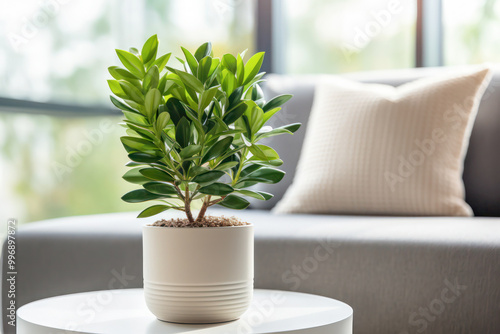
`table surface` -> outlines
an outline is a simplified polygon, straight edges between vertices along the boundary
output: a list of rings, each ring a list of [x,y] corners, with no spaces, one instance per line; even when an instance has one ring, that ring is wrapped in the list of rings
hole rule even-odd
[[[109,290],[66,295],[39,300],[22,306],[18,311],[18,334],[92,333],[96,334],[127,333],[167,334],[180,333],[209,333],[230,334],[275,333],[352,334],[352,320],[353,310],[349,305],[333,299],[309,294],[271,290],[254,290],[254,298],[248,311],[238,320],[226,323],[203,325],[190,325],[169,323],[157,320],[148,310],[145,303],[142,289],[128,289],[124,290]]]

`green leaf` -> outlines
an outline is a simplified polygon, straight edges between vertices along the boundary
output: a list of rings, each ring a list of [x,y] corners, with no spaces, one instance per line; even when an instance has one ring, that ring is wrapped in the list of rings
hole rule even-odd
[[[158,88],[159,80],[159,71],[157,66],[153,65],[148,71],[145,76],[143,83],[143,87],[144,91],[147,91],[151,88]]]
[[[152,119],[156,113],[157,110],[160,104],[162,98],[161,94],[159,90],[155,88],[152,88],[146,95],[145,102],[144,106],[145,106],[146,115],[147,115],[149,119]]]
[[[276,151],[268,146],[258,144],[260,145],[254,145],[250,148],[250,152],[257,158],[261,160],[265,160],[269,161],[272,160],[279,159],[279,156]]]
[[[137,48],[131,47],[130,49],[129,47],[129,52],[138,57],[140,57],[140,54]]]
[[[204,136],[204,130],[202,125],[198,118],[198,116],[195,111],[187,107],[186,110],[187,110],[186,114],[187,116],[192,122],[200,138]]]
[[[243,61],[241,55],[238,55],[237,60],[237,73],[236,71],[237,86],[239,86],[243,85],[245,74],[245,70]]]
[[[198,69],[198,62],[195,57],[191,54],[191,52],[183,47],[181,47],[182,51],[183,51],[184,55],[192,74],[196,74]]]
[[[235,57],[231,54],[224,54],[222,58],[222,63],[224,67],[234,74],[236,74],[237,68],[237,61]]]
[[[152,194],[167,195],[176,195],[178,194],[176,188],[171,184],[161,182],[153,181],[152,181],[147,183],[143,184],[143,187],[149,192],[154,193]]]
[[[264,192],[253,191],[249,190],[237,189],[239,190],[236,190],[237,193],[242,195],[254,198],[261,200],[268,200],[272,198],[273,196],[272,194]]]
[[[203,187],[202,186],[199,190],[200,193],[208,195],[221,196],[225,196],[229,194],[235,190],[229,185],[222,183],[213,183],[207,186]]]
[[[112,96],[110,96],[110,98],[114,106],[115,106],[119,109],[123,111],[128,111],[132,113],[136,113],[137,111],[134,110]]]
[[[116,52],[120,60],[125,67],[133,74],[140,79],[144,78],[145,72],[144,66],[142,62],[138,57],[131,53],[123,50],[116,50]]]
[[[153,64],[153,67],[155,64],[158,68],[160,73],[163,71],[170,58],[171,54],[172,53],[167,53],[169,54],[166,54],[157,59]]]
[[[201,83],[205,83],[209,75],[212,63],[212,59],[210,56],[206,56],[200,60],[199,65],[197,71],[197,76]]]
[[[126,99],[129,99],[139,104],[144,104],[144,96],[140,90],[129,82],[121,80],[122,81],[119,81],[120,86],[125,93],[128,98]]]
[[[182,71],[174,69],[175,68],[168,67],[168,69],[178,75],[182,82],[185,86],[190,88],[201,94],[203,92],[204,88],[203,84],[193,75],[189,73]]]
[[[146,163],[151,163],[159,161],[162,157],[145,153],[137,152],[135,153],[130,153],[128,156],[131,160],[135,162]]]
[[[241,181],[234,185],[235,190],[236,189],[241,189],[251,187],[259,183],[259,181]]]
[[[142,163],[132,162],[134,161],[130,161],[126,163],[125,166],[128,167],[135,167],[143,165]]]
[[[264,161],[259,161],[258,163],[263,165],[266,166],[278,167],[282,165],[283,165],[283,161],[280,159],[274,159],[276,160]],[[250,160],[252,160],[251,158]]]
[[[248,50],[248,48],[246,49],[239,54],[242,59],[244,59],[246,54]]]
[[[203,173],[208,172],[208,169],[204,167],[198,166],[192,166],[189,171],[189,175],[190,177],[194,177],[198,175]]]
[[[226,153],[230,146],[233,140],[233,137],[227,137],[222,139],[213,145],[206,153],[203,157],[201,163],[202,164],[203,164],[209,161],[218,157],[224,153]]]
[[[258,140],[282,134],[292,134],[297,131],[300,127],[302,123],[294,123],[292,124],[291,124],[273,129],[267,132],[263,132],[258,134],[257,139]]]
[[[189,145],[181,150],[180,153],[179,153],[182,159],[186,159],[192,157],[201,151],[202,147],[201,145]]]
[[[169,174],[163,171],[156,168],[144,168],[139,170],[140,174],[149,179],[157,181],[172,182],[174,181],[174,178]]]
[[[250,128],[250,131],[252,135],[256,133],[260,130],[264,123],[264,112],[258,107],[254,101],[245,101],[245,102],[248,106],[247,110],[245,112],[245,116],[247,117]]]
[[[257,105],[259,105],[259,107],[263,107],[264,103],[264,94],[261,87],[257,83],[252,90],[251,99],[256,102]],[[262,103],[262,105],[259,104]]]
[[[122,200],[129,203],[137,203],[163,198],[163,196],[151,193],[144,189],[137,189],[139,190],[134,190],[129,192],[122,196]]]
[[[207,183],[216,181],[220,178],[225,174],[223,171],[212,170],[204,173],[200,174],[193,178],[192,182],[201,183]]]
[[[269,119],[273,118],[271,117],[282,109],[280,108],[274,108],[264,113],[263,119],[264,125]]]
[[[220,170],[222,171],[230,169],[238,165],[240,163],[237,161],[230,161],[222,163],[215,168],[216,170]]]
[[[222,70],[222,80],[221,84],[223,91],[227,94],[232,94],[237,85],[237,81],[233,73],[230,72],[226,70]]]
[[[130,129],[134,131],[140,136],[150,141],[155,141],[156,137],[151,131],[141,126],[136,125],[129,121],[125,121],[125,122]]]
[[[144,107],[143,105],[138,103],[131,100],[127,98],[124,99],[124,102],[132,108],[138,111],[139,113],[144,114]]]
[[[244,114],[247,109],[247,104],[243,102],[242,102],[230,110],[224,115],[223,120],[225,124],[229,125],[233,123],[237,120]]]
[[[122,177],[122,178],[128,182],[136,184],[141,184],[145,183],[149,181],[149,179],[143,176],[140,172],[140,168],[135,168],[126,172]]]
[[[157,133],[161,133],[163,129],[165,129],[167,126],[170,119],[170,116],[168,112],[161,112],[157,118],[155,126]]]
[[[239,86],[241,87],[236,88],[231,94],[228,99],[228,102],[229,108],[232,108],[240,102],[243,95],[243,86]]]
[[[178,99],[174,98],[169,98],[171,99],[168,99],[165,106],[167,111],[170,115],[171,118],[173,122],[176,126],[183,117],[186,117],[186,113],[184,108],[182,104]]]
[[[274,197],[274,195],[266,192],[261,191],[257,191],[257,193],[264,197],[264,201],[265,199],[266,201]]]
[[[195,58],[199,61],[205,57],[210,55],[212,50],[212,46],[210,42],[208,42],[203,44],[196,50],[196,51],[194,55]]]
[[[258,193],[254,191],[249,190],[245,190],[239,189],[240,190],[236,190],[235,192],[242,195],[254,198],[261,200],[265,200],[265,198],[261,195]]]
[[[129,81],[132,80],[138,80],[139,78],[133,74],[126,70],[116,66],[110,66],[112,67],[108,67],[108,72],[112,75],[114,79],[119,80],[125,80]]]
[[[199,111],[202,112],[212,101],[216,94],[219,90],[220,85],[216,85],[218,86],[211,87],[210,89],[204,91],[201,96],[199,103]]]
[[[184,117],[182,117],[178,124],[176,126],[176,142],[182,147],[180,148],[184,148],[189,145],[191,134],[190,124],[188,120]]]
[[[242,170],[240,174],[240,178],[243,178],[261,168],[263,168],[263,165],[255,163],[249,165]]]
[[[276,128],[277,129],[284,129],[290,131],[291,133],[295,133],[301,126],[301,123],[294,123],[290,124]]]
[[[247,208],[250,204],[248,201],[238,196],[234,195],[229,195],[223,200],[217,204],[231,209],[237,209],[239,210]]]
[[[126,94],[121,86],[119,81],[115,80],[107,80],[108,84],[109,87],[112,92],[112,93],[121,98],[125,99],[129,99],[128,95]]]
[[[150,141],[145,139],[135,137],[127,136],[123,136],[119,138],[126,149],[130,148],[136,151],[148,151],[146,150],[155,151],[159,149]]]
[[[157,35],[153,35],[146,41],[141,51],[141,53],[142,59],[144,63],[147,63],[156,58],[158,46],[159,42],[158,41]]]
[[[128,124],[131,123],[138,126],[146,128],[150,126],[146,118],[141,114],[134,110],[132,111],[127,111],[123,110],[122,112],[126,118],[124,121]]]
[[[268,183],[272,184],[277,183],[282,180],[285,174],[285,172],[280,170],[268,167],[263,167],[265,168],[261,168],[245,177],[242,181],[248,180],[251,181],[256,181],[264,183]]]
[[[264,52],[259,52],[251,57],[246,64],[244,74],[245,72],[245,78],[243,84],[244,85],[245,85],[251,81],[259,72],[263,62],[264,56]]]
[[[217,58],[212,58],[211,66],[209,72],[209,78],[208,83],[211,84],[213,80],[218,73],[216,70],[220,65],[220,60]]]
[[[284,95],[280,95],[275,97],[267,102],[262,109],[265,113],[275,108],[279,107],[285,103],[293,97],[293,95],[285,94]]]
[[[171,209],[171,207],[166,205],[155,205],[150,207],[149,207],[144,210],[139,214],[137,218],[143,218],[150,217],[165,211]]]

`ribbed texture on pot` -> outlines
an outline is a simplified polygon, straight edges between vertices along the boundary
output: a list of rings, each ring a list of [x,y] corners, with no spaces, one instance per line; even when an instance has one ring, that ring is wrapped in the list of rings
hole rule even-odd
[[[239,318],[247,309],[251,301],[253,289],[253,280],[242,281],[223,284],[197,285],[177,285],[154,282],[144,280],[144,292],[148,308],[161,320],[172,322],[185,323],[207,323],[222,322]]]

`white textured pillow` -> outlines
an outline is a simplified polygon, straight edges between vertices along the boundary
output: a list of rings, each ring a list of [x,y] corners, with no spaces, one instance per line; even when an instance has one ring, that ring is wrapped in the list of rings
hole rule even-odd
[[[422,79],[397,87],[375,84],[363,84],[339,78],[329,78],[318,84],[302,151],[293,183],[273,211],[280,213],[327,213],[350,214],[470,216],[473,212],[464,200],[464,188],[462,179],[463,161],[480,99],[491,78],[490,70],[483,69],[438,77]]]

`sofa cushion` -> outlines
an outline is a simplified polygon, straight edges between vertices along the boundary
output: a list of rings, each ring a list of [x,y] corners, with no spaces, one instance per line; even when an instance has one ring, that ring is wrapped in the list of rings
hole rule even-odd
[[[392,215],[434,215],[467,216],[473,213],[465,202],[462,178],[463,160],[468,143],[470,133],[480,99],[490,79],[490,70],[482,68],[442,76],[428,77],[408,83],[396,88],[379,84],[364,84],[349,80],[333,77],[318,84],[302,151],[294,181],[276,208],[276,212],[301,213],[379,214]]]
[[[491,82],[483,96],[472,132],[467,155],[465,159],[463,178],[465,186],[466,201],[472,208],[476,216],[500,216],[500,175],[497,171],[500,164],[500,151],[497,147],[500,140],[500,95],[498,90],[500,86],[500,71],[496,70]],[[279,136],[267,139],[267,144],[275,148],[285,161],[281,168],[287,173],[280,183],[273,185],[258,185],[261,190],[273,193],[275,197],[269,201],[256,201],[252,203],[252,207],[258,209],[270,209],[281,199],[287,188],[292,182],[298,161],[311,108],[316,84],[321,78],[329,75],[283,75],[273,74],[266,77],[267,81],[264,90],[269,98],[281,94],[290,93],[295,96],[289,103],[285,104],[282,116],[277,117],[273,126],[277,126],[292,122],[300,122],[304,125],[292,136]],[[417,69],[378,71],[350,74],[345,76],[357,81],[369,83],[381,83],[396,86],[424,77],[456,71],[456,68],[418,68]]]

